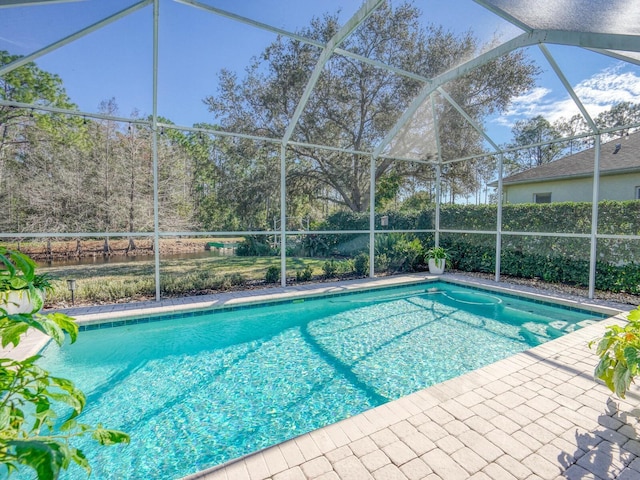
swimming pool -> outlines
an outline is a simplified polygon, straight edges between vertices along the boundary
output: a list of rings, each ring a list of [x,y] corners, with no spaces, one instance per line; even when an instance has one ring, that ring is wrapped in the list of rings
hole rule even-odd
[[[315,299],[297,300],[262,307],[194,314],[169,320],[139,319],[121,327],[84,331],[75,345],[47,346],[41,363],[53,373],[72,378],[88,396],[88,406],[82,418],[86,423],[101,423],[131,433],[131,445],[97,449],[82,447],[94,468],[92,479],[152,478],[178,478],[268,446],[353,415],[396,398],[494,362],[602,318],[599,314],[571,310],[440,282]],[[74,470],[62,478],[87,478],[82,471]]]

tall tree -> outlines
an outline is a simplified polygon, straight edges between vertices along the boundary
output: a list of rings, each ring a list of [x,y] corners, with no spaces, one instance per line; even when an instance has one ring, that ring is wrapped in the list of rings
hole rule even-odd
[[[206,137],[198,142],[209,143],[207,154],[208,162],[200,164],[200,172],[205,174],[201,177],[199,210],[204,230],[262,230],[274,228],[274,221],[280,221],[280,201],[279,148],[263,142],[244,139],[221,138],[214,140]]]
[[[621,137],[629,133],[629,128],[621,128],[631,125],[640,123],[640,103],[620,102],[613,105],[610,109],[599,114],[595,121],[596,125],[601,128],[620,128],[617,131],[607,135],[604,141],[611,140],[616,137]]]
[[[117,225],[121,218],[118,212],[121,201],[124,197],[123,189],[124,181],[120,176],[121,171],[118,167],[118,123],[108,119],[99,119],[91,122],[90,126],[91,140],[91,164],[95,170],[95,176],[92,184],[95,197],[95,214],[99,231],[108,232],[114,232],[119,230]],[[99,112],[104,115],[115,116],[119,113],[115,97],[99,103]],[[109,253],[111,249],[108,236],[104,239],[104,253]]]
[[[31,138],[43,117],[33,110],[10,106],[0,105],[0,201],[5,207],[4,217],[0,222],[3,231],[10,224],[24,226],[24,213],[19,211],[22,202],[20,188],[16,182],[17,178],[10,174],[29,150],[29,141],[24,129],[29,129]],[[62,80],[56,75],[42,70],[30,62],[0,77],[0,99],[11,102],[28,103],[66,108],[74,108],[63,87]],[[0,65],[6,65],[20,58],[20,56],[10,54],[6,51],[0,51]]]
[[[196,212],[195,207],[195,197],[193,189],[194,181],[193,177],[194,171],[193,162],[186,147],[186,135],[181,131],[171,128],[162,129],[158,142],[158,194],[159,222],[161,230],[176,231],[190,230],[193,225]],[[172,123],[165,119],[159,119],[163,123]]]
[[[116,145],[117,155],[123,164],[123,211],[127,213],[125,217],[127,220],[126,231],[130,232],[141,231],[151,231],[153,227],[153,190],[151,136],[150,128],[132,122],[127,125],[126,130],[118,132],[118,140]],[[136,250],[136,245],[133,237],[129,237],[128,250]],[[138,119],[138,111],[134,111],[131,119]]]
[[[512,130],[513,139],[507,148],[520,148],[508,155],[509,168],[513,170],[536,167],[560,158],[564,149],[564,144],[561,140],[561,134],[558,129],[542,116],[537,116],[531,119],[517,121]]]
[[[588,132],[589,130],[588,124],[582,115],[578,114],[568,119],[561,118],[554,124],[559,134],[563,137],[570,137],[580,135]],[[566,147],[565,153],[570,155],[590,147],[591,143],[589,137],[584,137],[582,138],[568,140],[564,143]]]
[[[79,162],[85,153],[75,131],[78,123],[68,118],[69,125],[64,125],[64,119],[57,119],[52,123],[56,126],[52,129],[50,124],[51,114],[35,114],[31,123],[22,126],[20,136],[23,141],[18,148],[12,148],[13,154],[9,160],[9,176],[19,187],[17,191],[7,192],[19,199],[20,223],[13,225],[12,231],[58,232],[71,230],[78,226],[82,217],[78,210],[84,196],[82,189],[78,189],[74,181],[84,169],[78,167]]]
[[[51,106],[62,108],[74,108],[65,91],[60,77],[40,69],[32,61],[0,76],[0,99],[13,102]],[[29,120],[32,111],[11,106],[0,105],[0,156],[4,147],[19,141],[14,134],[18,127]],[[0,66],[7,65],[22,57],[16,55],[12,55],[5,51],[0,50]]]
[[[385,136],[422,86],[420,82],[347,57],[334,55],[325,67],[294,131],[292,140],[317,145],[337,146],[356,151],[371,151]],[[321,51],[315,47],[293,40],[280,38],[264,51],[241,80],[229,71],[221,71],[218,93],[204,100],[225,129],[257,135],[283,136]],[[430,78],[464,61],[480,47],[470,32],[459,37],[436,26],[423,27],[420,22],[420,12],[415,6],[405,3],[394,7],[384,4],[345,40],[340,48]],[[324,196],[327,201],[359,212],[369,209],[369,158],[365,156],[289,144],[287,180],[292,189],[317,198]],[[472,117],[481,122],[485,115],[505,108],[512,97],[529,89],[536,70],[520,53],[512,53],[492,62],[448,85],[449,92]],[[481,145],[479,134],[473,137],[448,130],[454,123],[445,121],[439,122],[449,138],[442,149],[449,159],[469,150],[479,150]],[[328,14],[312,21],[300,34],[325,43],[339,30],[338,16]],[[376,163],[375,177],[379,180],[391,167],[394,161],[387,159]],[[443,103],[439,105],[440,116],[453,118],[451,107]],[[416,175],[415,171],[406,170],[402,175]]]

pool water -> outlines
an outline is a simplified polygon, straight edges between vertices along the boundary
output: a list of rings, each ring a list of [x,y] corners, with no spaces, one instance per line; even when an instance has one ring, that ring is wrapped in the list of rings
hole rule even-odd
[[[316,299],[82,332],[75,344],[61,347],[51,344],[44,349],[41,365],[57,375],[73,379],[87,395],[87,407],[80,421],[127,431],[131,436],[131,445],[95,448],[92,442],[81,445],[93,468],[92,479],[122,479],[179,478],[354,415],[368,409],[515,354],[602,318],[599,314],[570,310],[439,282]],[[87,478],[79,468],[73,467],[60,478]]]

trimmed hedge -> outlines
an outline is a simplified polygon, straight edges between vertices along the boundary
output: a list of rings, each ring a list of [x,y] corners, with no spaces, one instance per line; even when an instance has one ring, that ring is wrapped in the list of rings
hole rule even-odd
[[[532,232],[590,234],[591,228],[592,204],[587,202],[567,202],[546,204],[519,204],[503,206],[503,232],[501,252],[501,274],[527,278],[539,278],[548,282],[588,286],[590,245],[589,239],[531,235],[527,236],[509,235],[509,232]],[[640,294],[640,241],[600,239],[597,246],[596,289]],[[453,234],[441,233],[441,244],[451,253],[453,269],[490,273],[495,271],[495,234]],[[441,205],[440,223],[441,229],[462,230],[494,231],[496,227],[497,205]],[[598,234],[640,235],[640,201],[604,201],[599,203]],[[376,225],[378,230],[434,229],[435,206],[420,212],[390,210],[376,213]],[[369,225],[368,213],[338,212],[317,227],[322,230],[367,230]],[[328,251],[353,254],[367,249],[368,239],[363,236],[355,244],[353,235],[318,235],[314,235],[314,242],[329,245]],[[425,235],[422,240],[422,247],[428,250],[432,235]],[[389,227],[380,227],[381,216],[389,216]],[[407,258],[414,269],[417,260]],[[389,252],[376,252],[380,255],[390,256]]]

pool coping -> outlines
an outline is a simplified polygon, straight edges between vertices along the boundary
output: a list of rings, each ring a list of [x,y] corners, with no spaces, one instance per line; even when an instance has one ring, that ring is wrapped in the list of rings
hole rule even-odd
[[[160,316],[212,309],[236,307],[303,298],[313,298],[327,295],[352,293],[363,290],[392,287],[439,280],[460,285],[480,288],[509,295],[514,295],[545,303],[555,303],[565,307],[592,311],[613,316],[620,311],[628,310],[630,306],[604,301],[592,300],[581,297],[560,295],[528,287],[480,279],[459,274],[432,275],[424,273],[410,274],[335,282],[317,283],[255,290],[233,291],[200,296],[163,299],[159,301],[151,301],[45,310],[44,313],[55,311],[65,313],[73,317],[82,329],[107,322],[125,322],[129,319],[145,316]],[[18,359],[23,359],[38,354],[50,340],[48,336],[31,329],[23,338],[17,348],[7,347],[0,350],[0,356]]]

